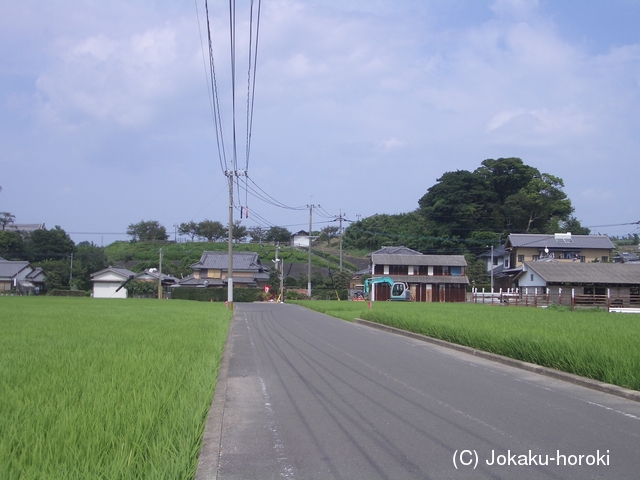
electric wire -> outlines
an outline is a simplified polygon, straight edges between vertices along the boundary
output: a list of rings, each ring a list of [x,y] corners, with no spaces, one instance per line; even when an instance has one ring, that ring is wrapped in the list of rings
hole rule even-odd
[[[205,0],[205,7],[209,53],[209,54],[211,89],[213,95],[214,113],[214,123],[216,134],[216,140],[221,169],[224,172],[228,171],[228,164],[226,156],[226,151],[225,147],[219,98],[213,51],[213,44],[211,36],[211,28],[209,16],[208,0]]]

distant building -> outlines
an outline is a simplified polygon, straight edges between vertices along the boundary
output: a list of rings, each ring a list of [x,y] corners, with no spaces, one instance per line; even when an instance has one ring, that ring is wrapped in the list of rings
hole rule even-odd
[[[22,232],[29,233],[37,230],[41,230],[45,229],[45,223],[35,224],[23,224],[11,223],[6,225],[5,230],[7,231]]]
[[[124,282],[136,276],[136,273],[125,268],[110,267],[91,274],[90,278],[93,284],[93,298],[127,298],[128,292],[125,285],[125,287],[120,288]]]
[[[195,272],[177,283],[179,287],[222,287],[227,286],[229,269],[227,252],[216,252],[204,251],[199,262],[190,266]],[[269,284],[269,269],[261,264],[258,254],[253,252],[233,252],[233,282],[234,288],[262,288]]]
[[[293,247],[299,247],[308,248],[310,243],[310,236],[308,232],[302,230],[291,235],[290,245]]]
[[[425,255],[405,247],[382,247],[381,249],[371,254],[371,273],[373,277],[388,276],[396,282],[406,282],[411,292],[412,300],[420,302],[464,302],[466,298],[466,288],[469,283],[466,273],[467,264],[463,255]],[[385,300],[390,298],[390,292],[389,287],[383,284],[375,284],[374,299],[379,300]]]
[[[555,261],[542,261],[540,262],[525,262],[522,270],[516,278],[520,291],[547,293],[557,295],[560,289],[568,294],[573,291],[576,295],[593,295],[636,296],[640,295],[640,265],[636,264],[606,263],[570,263]]]
[[[23,294],[38,294],[44,290],[45,282],[46,278],[42,269],[33,267],[28,261],[12,261],[0,259],[0,292],[7,292],[14,291]]]

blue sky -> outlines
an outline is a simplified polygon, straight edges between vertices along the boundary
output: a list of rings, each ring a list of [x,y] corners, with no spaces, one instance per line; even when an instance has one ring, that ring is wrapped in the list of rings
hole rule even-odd
[[[395,214],[414,210],[420,197],[447,171],[475,169],[486,158],[519,157],[527,164],[562,178],[578,219],[595,232],[624,235],[638,231],[638,189],[640,174],[640,0],[583,1],[573,0],[406,0],[262,0],[254,117],[248,174],[251,181],[287,207],[321,204],[313,228],[321,228],[342,211],[351,219],[380,213]],[[173,234],[174,224],[207,219],[228,222],[228,189],[217,151],[203,56],[204,2],[132,1],[26,1],[0,3],[0,210],[16,215],[16,222],[61,225],[76,241],[89,240],[102,245],[125,238],[128,224],[157,219]],[[228,2],[211,0],[209,5],[225,142],[232,145]],[[240,167],[245,165],[246,86],[249,2],[237,0],[237,132]],[[245,226],[285,226],[293,231],[308,228],[308,211],[277,208],[241,191],[236,203],[250,207]]]

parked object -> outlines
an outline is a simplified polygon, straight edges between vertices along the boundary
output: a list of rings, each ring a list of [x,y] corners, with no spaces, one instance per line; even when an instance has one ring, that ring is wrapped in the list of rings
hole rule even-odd
[[[396,301],[411,301],[411,292],[408,286],[405,282],[395,282],[392,278],[384,276],[376,278],[375,277],[367,278],[364,283],[364,291],[365,295],[369,295],[374,285],[388,285],[390,289],[390,296],[389,300]],[[375,300],[375,298],[370,299]]]

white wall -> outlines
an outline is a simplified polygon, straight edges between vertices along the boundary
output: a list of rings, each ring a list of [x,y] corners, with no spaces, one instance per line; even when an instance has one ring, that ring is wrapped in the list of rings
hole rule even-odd
[[[125,288],[120,289],[117,293],[116,291],[120,286],[122,282],[94,282],[93,289],[93,298],[127,298],[127,289]]]

